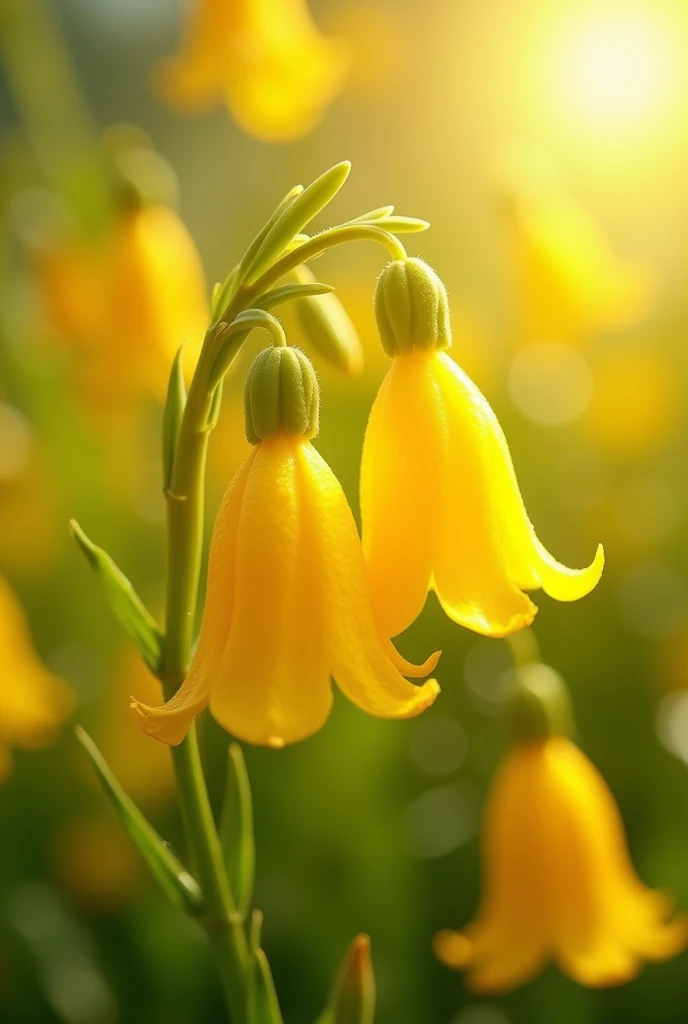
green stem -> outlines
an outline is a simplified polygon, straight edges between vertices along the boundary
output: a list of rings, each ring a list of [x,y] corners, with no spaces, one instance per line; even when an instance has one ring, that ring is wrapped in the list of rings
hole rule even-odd
[[[170,486],[167,492],[167,569],[166,624],[163,648],[163,683],[166,697],[174,694],[185,677],[192,654],[194,625],[202,554],[205,462],[208,437],[208,418],[212,405],[212,397],[205,384],[213,356],[212,343],[204,346],[190,390],[179,436]],[[185,832],[191,855],[206,902],[206,913],[202,920],[214,952],[229,1012],[236,1024],[245,1024],[246,980],[249,957],[245,931],[229,885],[202,768],[196,730],[193,724],[186,739],[172,751]]]

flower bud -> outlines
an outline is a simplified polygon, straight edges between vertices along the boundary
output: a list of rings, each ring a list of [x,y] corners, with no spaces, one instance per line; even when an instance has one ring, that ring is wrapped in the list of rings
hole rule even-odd
[[[569,694],[563,679],[553,668],[541,663],[532,663],[516,667],[513,674],[514,687],[508,705],[507,712],[513,736],[517,742],[534,742],[554,736],[571,736],[573,729],[573,716]]]
[[[304,337],[315,352],[336,369],[350,376],[358,376],[363,368],[363,349],[355,328],[345,308],[335,294],[330,293],[325,295],[309,296],[297,299],[294,305],[297,317]],[[295,276],[300,283],[309,283],[317,280],[308,267],[302,266],[295,271]]]
[[[248,373],[244,394],[246,436],[251,444],[257,444],[281,433],[309,439],[317,435],[319,424],[319,388],[315,371],[308,357],[299,349],[287,346],[278,346],[265,349],[257,355]]]
[[[375,297],[375,312],[378,329],[384,350],[390,357],[409,353],[416,347],[423,349],[442,349],[451,345],[451,330],[448,299],[444,284],[433,270],[420,259],[413,257],[389,263],[378,278]]]

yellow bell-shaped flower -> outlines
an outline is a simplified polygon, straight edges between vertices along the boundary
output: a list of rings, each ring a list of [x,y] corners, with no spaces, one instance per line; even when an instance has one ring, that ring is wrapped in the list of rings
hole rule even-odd
[[[49,745],[54,739],[58,729],[71,709],[72,703],[71,693],[66,683],[51,673],[42,665],[34,651],[23,610],[9,585],[0,576],[0,781],[8,775],[12,768],[11,748],[39,749]]]
[[[478,992],[505,992],[531,980],[551,959],[576,982],[591,987],[614,986],[628,981],[640,971],[644,961],[662,961],[679,953],[688,944],[688,918],[682,916],[670,921],[670,901],[664,894],[648,889],[636,875],[629,856],[620,812],[603,778],[579,748],[568,737],[558,734],[537,736],[536,728],[531,739],[522,740],[506,755],[488,799],[483,832],[484,896],[476,918],[462,932],[442,931],[435,936],[435,953],[446,966],[467,972],[467,986]],[[557,674],[540,664],[525,667],[527,683],[542,691],[559,686]]]
[[[572,570],[558,563],[540,543],[525,511],[504,433],[486,399],[456,363],[440,350],[451,340],[446,293],[440,280],[421,260],[411,259],[390,264],[381,276],[376,297],[376,314],[383,345],[394,360],[374,402],[365,436],[361,472],[361,502],[364,548],[378,627],[390,638],[405,630],[421,611],[429,589],[434,590],[447,614],[458,623],[485,635],[504,636],[532,622],[537,610],[524,591],[540,588],[557,600],[573,601],[593,590],[604,568],[602,547],[588,569]]]
[[[241,740],[277,748],[312,735],[326,722],[332,703],[330,676],[353,702],[373,716],[400,719],[416,715],[432,703],[439,689],[434,679],[417,688],[401,675],[424,676],[435,667],[437,656],[418,668],[403,660],[386,637],[379,636],[373,617],[363,557],[355,524],[340,484],[308,440],[317,432],[319,392],[313,368],[302,352],[287,347],[264,350],[255,360],[245,386],[247,434],[254,447],[232,480],[218,514],[210,549],[206,601],[200,638],[190,670],[180,690],[161,709],[131,702],[145,732],[172,745],[182,741],[195,715],[207,705],[219,723]]]
[[[158,397],[164,396],[170,362],[181,345],[185,344],[185,358],[190,369],[200,349],[209,318],[203,270],[198,252],[186,228],[174,210],[161,205],[144,206],[122,211],[113,226],[104,256],[103,272],[106,284],[106,293],[101,324],[102,345],[108,357],[109,372],[117,374],[117,366],[128,379],[138,379],[142,385]]]
[[[163,62],[157,70],[157,85],[162,97],[173,107],[190,111],[212,107],[219,100],[224,100],[237,123],[247,133],[267,141],[283,142],[305,135],[317,126],[327,106],[340,90],[348,61],[344,46],[338,41],[324,38],[313,23],[305,0],[196,0],[185,40],[178,54]]]

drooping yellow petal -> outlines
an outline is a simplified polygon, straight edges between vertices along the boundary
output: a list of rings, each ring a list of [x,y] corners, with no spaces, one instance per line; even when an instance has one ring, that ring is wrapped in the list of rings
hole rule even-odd
[[[448,967],[467,970],[467,984],[475,991],[505,991],[525,982],[541,968],[546,954],[547,939],[541,856],[539,847],[542,824],[537,798],[539,781],[535,748],[523,747],[505,761],[492,788],[485,815],[483,849],[485,892],[482,904],[475,921],[462,932],[440,932],[435,940],[435,952]]]
[[[249,742],[277,747],[306,738],[320,728],[329,716],[332,700],[323,591],[328,586],[305,512],[310,500],[311,481],[305,477],[300,464],[305,446],[283,435],[257,446],[243,501],[237,543],[235,609],[225,651],[212,686],[211,713],[228,731]]]
[[[376,619],[383,635],[392,637],[402,632],[420,613],[425,603],[436,556],[436,534],[443,511],[441,479],[446,462],[447,430],[442,414],[437,385],[430,375],[421,373],[423,364],[411,356],[394,360],[373,404],[366,431],[361,464],[360,495],[364,551]]]
[[[574,571],[558,563],[539,542],[526,513],[503,432],[486,399],[460,368],[443,352],[416,349],[409,354],[396,357],[373,406],[364,445],[361,476],[361,500],[364,547],[379,628],[393,637],[409,625],[420,612],[428,588],[433,588],[450,618],[480,633],[502,637],[532,622],[537,609],[523,591],[540,587],[559,600],[578,600],[597,584],[604,564],[601,547],[589,568]]]
[[[147,705],[132,696],[130,706],[145,733],[171,745],[179,744],[186,734],[196,714],[206,706],[209,700],[211,683],[217,674],[232,620],[236,582],[236,544],[244,494],[256,453],[254,448],[235,475],[224,497],[218,516],[218,526],[214,532],[210,548],[208,582],[203,623],[192,666],[183,684],[174,696],[162,707]]]
[[[301,447],[302,473],[310,483],[302,488],[304,527],[311,540],[325,586],[323,596],[331,672],[340,688],[350,700],[365,711],[378,717],[403,718],[418,714],[433,702],[439,690],[436,680],[430,680],[421,687],[409,683],[395,666],[373,620],[364,560],[354,520],[341,487],[329,468],[311,445]],[[419,667],[411,666],[416,674]]]

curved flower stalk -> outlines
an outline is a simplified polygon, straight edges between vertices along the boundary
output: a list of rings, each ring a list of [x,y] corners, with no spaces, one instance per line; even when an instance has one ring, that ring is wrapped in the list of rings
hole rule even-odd
[[[185,38],[178,54],[161,63],[156,70],[155,81],[159,93],[171,106],[184,111],[204,110],[223,100],[240,127],[246,132],[266,141],[285,142],[307,134],[317,126],[328,106],[341,89],[348,63],[346,47],[340,41],[324,38],[314,25],[305,0],[195,0]]]
[[[10,773],[12,766],[11,747],[17,747],[30,750],[43,748],[51,744],[72,707],[72,696],[67,684],[44,667],[34,651],[24,613],[15,595],[5,580],[0,576],[0,663],[2,667],[2,682],[0,686],[0,781]]]
[[[563,683],[555,672],[543,665],[532,664],[520,669],[519,739],[506,756],[490,793],[484,821],[483,852],[485,893],[476,919],[461,932],[441,931],[435,938],[435,954],[449,967],[466,971],[467,986],[479,992],[503,992],[517,987],[536,976],[551,959],[576,982],[591,987],[615,986],[631,980],[647,961],[663,961],[681,952],[688,943],[688,918],[684,915],[669,921],[671,905],[667,896],[650,890],[638,879],[630,860],[619,810],[603,778],[574,742],[562,733],[560,717]]]
[[[419,714],[434,700],[439,688],[433,679],[418,689],[400,675],[428,675],[438,658],[418,668],[403,661],[388,640],[380,638],[374,624],[362,552],[354,521],[339,482],[309,441],[317,434],[319,398],[314,370],[302,352],[284,347],[264,350],[255,361],[246,385],[247,434],[254,447],[230,484],[216,521],[210,552],[205,610],[199,643],[183,687],[160,709],[134,701],[132,705],[145,732],[172,745],[182,741],[195,715],[207,705],[218,722],[240,739],[277,748],[312,735],[326,722],[332,703],[330,676],[356,705],[377,717],[404,718]]]
[[[589,593],[597,584],[604,564],[601,546],[588,569],[572,570],[555,561],[539,540],[525,510],[504,433],[486,399],[468,377],[441,349],[450,343],[449,313],[444,285],[429,267],[416,258],[389,264],[377,284],[376,314],[383,345],[394,360],[372,408],[364,442],[361,470],[361,502],[364,548],[378,624],[385,635],[396,636],[414,621],[424,605],[428,590],[435,591],[446,613],[457,623],[489,636],[505,636],[531,623],[537,610],[525,591],[540,588],[556,600],[573,601]]]

